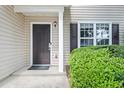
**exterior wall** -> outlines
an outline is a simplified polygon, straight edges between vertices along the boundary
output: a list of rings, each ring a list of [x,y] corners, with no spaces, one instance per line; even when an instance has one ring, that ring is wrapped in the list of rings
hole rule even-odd
[[[52,22],[57,21],[58,24],[58,17],[56,16],[25,16],[20,13],[14,13],[13,7],[11,6],[0,6],[0,68],[0,79],[12,73],[18,69],[26,65],[29,65],[30,63],[30,30],[31,32],[30,26],[30,22],[49,22],[54,23]],[[119,25],[120,34],[119,32],[120,38],[120,45],[123,45],[124,43],[124,6],[72,6],[68,7],[65,7],[64,16],[64,61],[66,65],[70,52],[70,23],[72,22],[76,23],[79,21],[109,21],[116,24],[120,24]],[[52,65],[57,65],[59,61],[58,58],[57,58],[55,58],[56,54],[58,56],[59,51],[58,46],[59,37],[58,28],[54,28],[53,26],[52,31],[52,44],[53,42],[52,49]]]
[[[93,6],[89,5],[91,6],[75,6],[65,7],[64,16],[64,61],[67,62],[70,51],[70,22],[75,23],[79,21],[109,21],[116,24],[119,24],[119,36],[120,42],[119,40],[120,45],[123,45],[124,43],[124,6],[118,5],[120,6]]]
[[[25,16],[25,28],[27,39],[27,51],[28,49],[27,54],[28,60],[27,61],[27,65],[31,64],[30,63],[30,39],[31,25],[30,27],[32,21],[33,22],[49,22],[54,23],[52,22],[57,21],[58,24],[58,17],[54,16]],[[52,52],[51,50],[52,54],[52,60],[51,65],[58,65],[58,61],[59,63],[58,59],[58,46],[59,42],[58,44],[59,39],[58,35],[59,36],[58,30],[57,26],[58,27],[57,25],[56,28],[52,26]],[[57,58],[55,57],[56,55],[57,57]]]
[[[15,13],[12,6],[0,6],[0,79],[1,79],[9,75],[22,67],[24,67],[26,62],[26,49],[25,42],[26,40],[24,26],[24,16],[21,14],[19,14]]]

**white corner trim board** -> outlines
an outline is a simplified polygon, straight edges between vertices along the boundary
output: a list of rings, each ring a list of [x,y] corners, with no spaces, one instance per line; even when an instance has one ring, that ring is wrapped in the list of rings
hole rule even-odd
[[[63,12],[59,12],[59,72],[63,72],[64,65],[63,61],[64,63],[63,56]]]

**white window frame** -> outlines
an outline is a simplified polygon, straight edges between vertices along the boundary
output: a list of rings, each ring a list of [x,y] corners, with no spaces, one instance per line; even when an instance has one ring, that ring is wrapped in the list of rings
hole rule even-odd
[[[96,24],[99,23],[109,24],[109,45],[112,45],[112,22],[104,21],[78,21],[78,40],[77,38],[78,42],[78,48],[80,48],[80,39],[81,41],[80,36],[80,23],[88,23],[93,24],[94,28],[93,33],[93,46],[96,46],[96,38],[97,40],[96,35]],[[88,38],[87,37],[87,39],[88,39]]]

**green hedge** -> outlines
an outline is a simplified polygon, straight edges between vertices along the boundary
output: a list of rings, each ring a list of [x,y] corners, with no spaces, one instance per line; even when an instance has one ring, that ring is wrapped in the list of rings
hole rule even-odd
[[[124,58],[123,60],[124,54],[124,47],[122,46],[101,46],[99,47],[85,47],[73,50],[73,51],[70,56],[69,60],[70,68],[70,83],[71,87],[84,88],[113,88],[124,87]]]

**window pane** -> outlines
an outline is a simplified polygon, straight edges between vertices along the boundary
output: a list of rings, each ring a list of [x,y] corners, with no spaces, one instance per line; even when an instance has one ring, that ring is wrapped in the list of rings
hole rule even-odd
[[[81,30],[80,37],[85,37],[85,33],[86,32],[82,31]]]
[[[98,39],[96,40],[97,44],[98,45],[108,45],[109,43],[109,39]]]
[[[101,38],[105,39],[109,38],[109,24],[105,24],[101,23],[100,24],[96,24],[96,38],[102,39]]]
[[[93,37],[93,24],[87,23],[81,23],[80,26],[80,37]]]
[[[80,42],[80,46],[88,46],[93,45],[93,39],[81,39]]]

